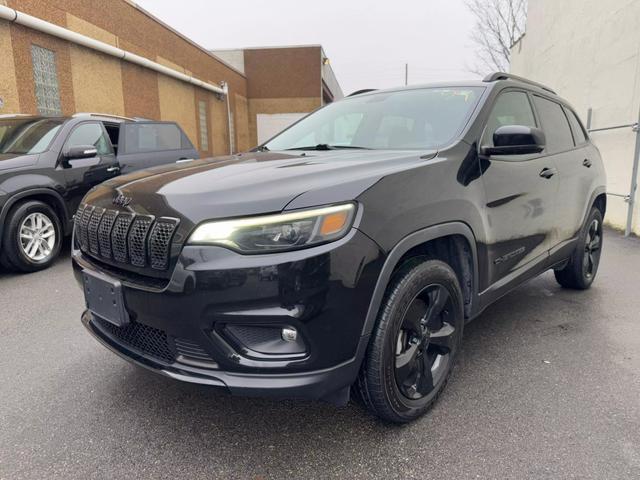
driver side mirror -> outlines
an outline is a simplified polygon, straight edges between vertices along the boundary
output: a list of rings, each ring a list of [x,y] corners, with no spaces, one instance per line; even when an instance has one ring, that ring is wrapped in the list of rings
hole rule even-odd
[[[92,145],[80,145],[76,146],[70,147],[64,151],[63,155],[66,161],[79,159],[92,158],[96,156],[98,152],[96,147]]]
[[[518,155],[539,153],[544,150],[546,141],[544,133],[541,129],[520,125],[507,125],[497,128],[493,135],[493,146],[481,146],[481,154],[486,156],[499,155]]]

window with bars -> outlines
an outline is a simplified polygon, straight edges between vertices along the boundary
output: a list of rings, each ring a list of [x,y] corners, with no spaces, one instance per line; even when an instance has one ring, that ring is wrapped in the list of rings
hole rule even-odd
[[[207,110],[205,101],[200,100],[198,103],[199,116],[200,138],[200,149],[204,151],[208,151],[209,149],[208,131],[207,118]]]
[[[45,48],[34,45],[32,45],[31,50],[36,101],[38,112],[44,115],[58,115],[62,114],[57,72],[55,52]]]

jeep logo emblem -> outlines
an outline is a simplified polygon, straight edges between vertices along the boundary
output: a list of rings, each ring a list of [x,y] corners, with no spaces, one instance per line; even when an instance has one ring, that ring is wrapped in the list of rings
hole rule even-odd
[[[129,197],[124,196],[123,194],[120,194],[115,197],[114,197],[112,201],[113,205],[123,207],[125,207],[129,205],[132,199]]]

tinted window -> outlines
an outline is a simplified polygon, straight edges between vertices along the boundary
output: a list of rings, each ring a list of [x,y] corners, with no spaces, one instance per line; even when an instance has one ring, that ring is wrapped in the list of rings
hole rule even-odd
[[[320,144],[327,144],[338,148],[359,147],[371,149],[421,149],[442,147],[454,139],[465,124],[483,92],[484,87],[438,87],[368,94],[351,97],[333,103],[313,113],[280,134],[265,145],[271,150],[283,150],[310,147]]]
[[[83,146],[92,145],[97,149],[98,155],[105,155],[112,154],[113,152],[110,141],[106,135],[101,124],[95,123],[86,123],[80,125],[73,130],[67,141],[67,147]]]
[[[132,123],[123,125],[124,133],[124,151],[119,152],[128,154],[168,150],[178,150],[188,148],[194,148],[184,136],[181,130],[174,124],[150,123],[144,123],[138,124]]]
[[[565,113],[566,113],[574,136],[575,144],[580,145],[586,143],[587,139],[585,132],[575,113],[569,109],[565,109]]]
[[[535,118],[527,94],[523,92],[515,91],[509,91],[501,94],[496,101],[489,117],[481,145],[493,146],[493,134],[500,126],[509,125],[519,125],[532,127],[536,127]]]
[[[554,153],[570,149],[574,147],[573,139],[570,127],[561,105],[557,103],[538,96],[533,96],[537,111],[540,117],[546,140],[546,146],[545,151],[548,153]]]
[[[41,119],[15,120],[0,120],[0,153],[31,154],[35,154],[40,153],[46,150],[62,124],[62,120],[52,119]]]

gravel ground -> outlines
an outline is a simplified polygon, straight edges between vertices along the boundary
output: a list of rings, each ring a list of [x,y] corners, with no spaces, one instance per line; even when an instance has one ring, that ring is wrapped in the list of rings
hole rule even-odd
[[[105,349],[86,333],[79,320],[83,302],[66,257],[48,271],[20,276],[0,273],[0,479],[107,478],[274,479],[287,478],[391,478],[630,479],[640,477],[640,240],[622,238],[617,232],[607,231],[599,276],[590,292],[562,291],[550,272],[510,293],[467,326],[461,356],[449,386],[429,415],[406,427],[382,425],[355,403],[343,409],[319,403],[238,398],[203,387],[179,383],[132,366]]]

